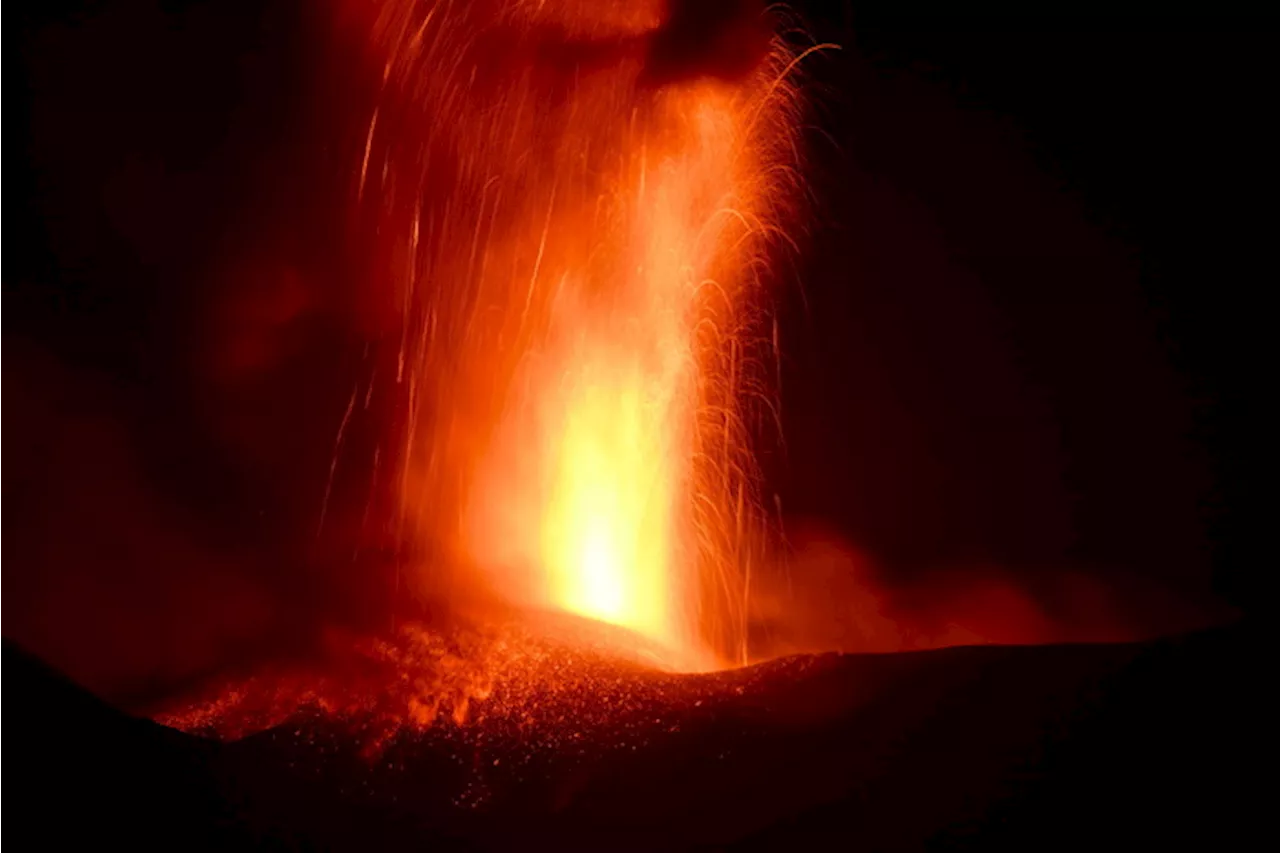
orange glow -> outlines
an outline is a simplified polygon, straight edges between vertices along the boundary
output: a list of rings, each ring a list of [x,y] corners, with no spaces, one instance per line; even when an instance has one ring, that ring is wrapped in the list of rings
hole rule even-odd
[[[377,110],[369,117],[356,190],[374,245],[375,277],[394,282],[389,308],[401,337],[391,373],[407,417],[399,460],[401,512],[422,550],[468,567],[459,583],[522,608],[561,610],[624,627],[662,648],[661,665],[688,671],[744,661],[749,567],[765,539],[751,453],[751,434],[772,400],[764,364],[773,347],[759,303],[766,248],[780,236],[775,224],[793,183],[791,56],[780,46],[761,52],[754,67],[720,74],[704,55],[684,71],[656,75],[651,44],[667,4],[648,0],[631,4],[486,2],[467,5],[389,0],[374,4],[374,48],[386,70]],[[736,28],[730,56],[737,69],[757,16]],[[418,588],[438,586],[443,568],[425,563],[412,568]]]
[[[648,120],[657,125],[622,135],[619,166],[588,210],[565,210],[563,259],[546,335],[529,355],[503,416],[498,441],[469,503],[469,550],[481,567],[512,565],[537,572],[532,601],[630,628],[670,648],[680,669],[710,665],[696,622],[698,553],[693,502],[709,498],[698,481],[698,411],[702,407],[697,329],[702,316],[701,289],[725,291],[714,279],[717,263],[743,245],[745,200],[735,171],[742,168],[736,104],[718,85],[698,84],[664,95]],[[510,465],[511,458],[527,457],[526,467]]]

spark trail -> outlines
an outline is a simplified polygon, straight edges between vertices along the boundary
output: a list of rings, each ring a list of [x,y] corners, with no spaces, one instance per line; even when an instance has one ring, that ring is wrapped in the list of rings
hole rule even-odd
[[[698,671],[745,661],[749,573],[768,554],[769,515],[761,503],[752,442],[776,420],[773,329],[766,308],[771,253],[787,242],[782,224],[798,193],[796,57],[760,10],[747,3],[708,4],[707,15],[667,3],[348,1],[347,17],[364,22],[367,54],[383,71],[376,107],[368,118],[356,180],[357,225],[370,242],[370,289],[386,296],[383,314],[397,344],[382,377],[397,413],[397,497],[401,538],[434,558],[413,562],[406,576],[420,592],[572,613],[621,626],[663,649],[666,668]]]

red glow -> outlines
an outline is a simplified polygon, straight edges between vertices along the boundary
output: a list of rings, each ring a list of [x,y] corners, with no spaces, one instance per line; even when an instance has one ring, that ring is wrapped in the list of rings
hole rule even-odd
[[[373,291],[387,294],[400,339],[395,362],[368,382],[393,384],[407,421],[398,457],[400,509],[410,534],[429,552],[467,568],[457,584],[520,608],[561,610],[624,627],[656,644],[663,665],[684,671],[744,660],[747,575],[765,538],[750,447],[750,414],[771,400],[764,363],[772,344],[760,302],[769,249],[782,236],[777,223],[795,184],[791,55],[779,43],[770,51],[760,8],[738,3],[711,43],[683,44],[665,21],[667,3],[522,3],[461,5],[395,1],[369,5],[372,56],[386,72],[377,108],[370,115],[355,189],[361,222],[374,234]],[[426,560],[409,571],[417,588],[433,590],[445,569]]]
[[[796,652],[881,652],[973,643],[1047,641],[1064,637],[1030,599],[993,575],[981,575],[930,601],[914,602],[878,585],[871,563],[828,537],[804,539],[785,568],[759,497],[751,442],[774,411],[774,334],[763,304],[771,256],[786,239],[781,220],[797,190],[796,92],[788,80],[797,60],[777,41],[770,50],[753,13],[721,24],[705,42],[671,33],[687,6],[664,25],[665,3],[475,3],[350,0],[344,26],[369,36],[363,53],[385,72],[352,175],[355,226],[371,243],[368,287],[385,335],[395,337],[390,358],[375,364],[351,401],[388,398],[398,426],[392,448],[396,533],[416,546],[406,576],[416,593],[445,598],[459,621],[443,630],[411,623],[388,641],[335,639],[327,670],[290,670],[241,680],[163,717],[169,724],[233,735],[278,724],[307,707],[336,717],[374,719],[375,742],[404,726],[431,727],[439,718],[537,727],[544,737],[564,731],[555,719],[622,714],[658,683],[664,696],[688,698],[721,682],[660,678],[651,670],[712,671]]]
[[[368,286],[392,356],[374,364],[351,400],[391,399],[397,428],[373,467],[395,474],[393,524],[415,558],[404,573],[414,592],[447,599],[457,621],[446,630],[411,623],[387,641],[336,638],[326,668],[259,674],[161,717],[171,725],[235,735],[280,723],[307,707],[340,718],[373,720],[375,743],[404,727],[483,720],[560,737],[571,718],[624,715],[652,691],[684,701],[730,683],[712,678],[673,679],[653,671],[714,671],[796,652],[887,652],[977,643],[1119,638],[1107,619],[1088,637],[1072,635],[997,572],[970,572],[926,598],[879,586],[872,563],[830,537],[792,535],[795,551],[785,568],[759,497],[751,443],[776,405],[769,361],[777,354],[763,298],[771,253],[786,239],[780,222],[796,191],[794,58],[779,42],[747,63],[755,18],[741,19],[687,57],[663,23],[664,4],[529,3],[350,2],[347,25],[369,37],[363,51],[385,72],[352,175],[355,226],[371,244]],[[1075,585],[1076,598],[1100,601]]]

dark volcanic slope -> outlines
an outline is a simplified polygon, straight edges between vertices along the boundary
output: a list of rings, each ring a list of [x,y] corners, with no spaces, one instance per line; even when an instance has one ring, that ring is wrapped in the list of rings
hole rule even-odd
[[[79,840],[140,846],[271,846],[369,849],[434,847],[652,849],[741,846],[753,849],[805,849],[840,842],[863,850],[948,845],[1033,849],[1185,842],[1239,847],[1260,822],[1260,755],[1264,666],[1256,639],[1248,628],[1233,628],[1140,645],[959,648],[925,653],[792,659],[725,676],[700,677],[693,689],[672,691],[641,687],[621,726],[560,719],[554,739],[532,731],[526,743],[507,731],[486,740],[481,729],[446,725],[393,738],[372,759],[348,725],[311,717],[229,744],[216,744],[119,715],[5,645],[6,812],[10,831],[48,842]]]

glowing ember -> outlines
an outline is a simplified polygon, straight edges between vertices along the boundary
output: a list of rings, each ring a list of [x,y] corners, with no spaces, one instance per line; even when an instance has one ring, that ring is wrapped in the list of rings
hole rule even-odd
[[[745,661],[748,576],[768,537],[756,493],[750,434],[772,403],[763,363],[772,351],[772,335],[758,303],[766,248],[780,235],[774,224],[794,182],[792,58],[779,40],[770,48],[762,10],[747,3],[669,5],[649,0],[624,7],[591,2],[459,4],[387,0],[372,5],[373,59],[385,72],[377,107],[368,121],[357,189],[362,226],[370,233],[373,279],[394,283],[389,309],[399,342],[392,364],[372,370],[364,396],[391,393],[393,410],[406,413],[398,459],[400,511],[422,558],[410,574],[420,593],[440,596],[446,564],[471,567],[446,585],[450,600],[495,598],[520,607],[561,610],[626,627],[662,647],[664,666],[691,671]]]
[[[672,675],[656,671],[646,662],[619,657],[619,647],[637,645],[616,629],[572,618],[543,617],[531,631],[526,621],[453,629],[446,635],[417,624],[402,627],[392,639],[355,641],[349,636],[332,635],[325,660],[283,666],[220,682],[201,695],[188,697],[154,714],[156,721],[179,729],[232,740],[267,729],[322,720],[334,723],[346,741],[360,743],[366,755],[378,755],[395,739],[425,735],[492,746],[504,740],[518,757],[575,746],[608,749],[628,746],[627,739],[662,730],[662,717],[678,710],[717,704],[754,688],[770,670],[807,668],[814,659],[796,659],[764,669],[758,668],[697,676]]]

